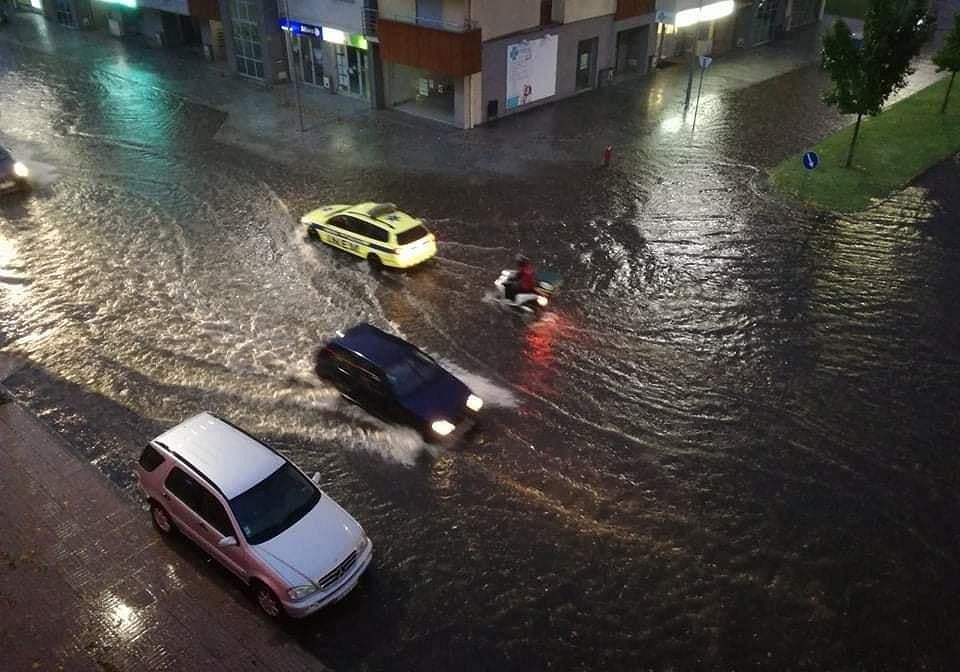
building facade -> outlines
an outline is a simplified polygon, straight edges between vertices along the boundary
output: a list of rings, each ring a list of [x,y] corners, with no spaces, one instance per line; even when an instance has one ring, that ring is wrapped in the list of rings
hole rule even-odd
[[[209,60],[221,60],[225,58],[225,35],[218,0],[137,0],[141,13],[139,31],[150,43],[160,47],[170,47],[192,46],[202,51]]]
[[[288,76],[287,60],[280,21],[279,0],[219,0],[219,8],[223,23],[227,61],[230,68],[240,76],[268,85],[286,81]]]
[[[654,0],[418,0],[379,0],[376,31],[383,60],[386,105],[451,123],[464,129],[592,89],[622,73],[644,73],[649,69],[655,11]]]
[[[367,101],[371,107],[391,107],[466,129],[596,88],[621,76],[647,74],[659,60],[713,54],[765,44],[784,33],[819,21],[825,0],[13,0],[26,10],[41,8],[49,19],[74,28],[101,26],[115,34],[139,33],[158,46],[195,46],[211,59],[225,59],[236,74],[268,85],[285,84],[293,77],[305,86]]]
[[[135,34],[143,35],[149,43],[157,46],[194,47],[210,59],[223,58],[225,52],[217,0],[18,0],[23,6],[40,7],[47,18],[61,25],[73,28],[100,29],[119,37]]]
[[[657,0],[657,14],[659,26],[657,58],[669,58],[692,53],[720,55],[734,49],[751,48],[772,42],[786,32],[803,28],[819,21],[825,0],[714,0],[708,3],[697,0]]]
[[[88,28],[93,27],[95,20],[95,5],[89,0],[41,0],[41,10],[48,20],[70,28]],[[32,1],[28,3],[20,0],[17,6],[36,11],[38,3]]]
[[[289,42],[288,56],[291,60],[291,73],[301,82],[308,86],[324,89],[328,92],[364,100],[374,107],[383,107],[382,67],[375,32],[376,10],[363,0],[282,0],[280,26]]]

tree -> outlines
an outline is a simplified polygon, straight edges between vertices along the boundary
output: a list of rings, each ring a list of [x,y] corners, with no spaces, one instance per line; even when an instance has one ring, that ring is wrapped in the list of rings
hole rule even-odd
[[[926,13],[926,0],[870,0],[865,17],[863,40],[857,43],[845,21],[838,20],[831,31],[826,34],[823,41],[824,65],[833,82],[833,89],[824,96],[825,102],[838,108],[841,113],[858,115],[845,167],[851,167],[863,115],[875,116],[880,114],[889,96],[906,85],[907,78],[914,72],[911,62],[933,30],[933,21]]]
[[[950,71],[951,75],[941,110],[942,115],[946,111],[949,98],[956,75],[960,68],[960,13],[954,16],[954,24],[945,41],[944,45],[934,55],[932,59],[937,68],[937,72]]]

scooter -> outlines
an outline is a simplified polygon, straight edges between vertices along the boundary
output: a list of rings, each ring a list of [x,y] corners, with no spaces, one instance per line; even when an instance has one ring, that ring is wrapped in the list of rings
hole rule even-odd
[[[506,285],[518,275],[516,270],[505,269],[501,273],[493,285],[497,290],[496,300],[502,305],[526,312],[532,313],[546,308],[554,292],[560,286],[561,280],[558,274],[551,272],[544,272],[537,275],[536,286],[533,293],[517,293],[512,300],[506,297]]]

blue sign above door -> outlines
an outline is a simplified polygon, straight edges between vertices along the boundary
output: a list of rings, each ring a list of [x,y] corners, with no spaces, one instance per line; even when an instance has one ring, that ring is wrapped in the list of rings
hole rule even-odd
[[[292,32],[298,34],[311,34],[319,38],[322,33],[322,27],[285,19],[280,19],[280,28],[283,30]]]

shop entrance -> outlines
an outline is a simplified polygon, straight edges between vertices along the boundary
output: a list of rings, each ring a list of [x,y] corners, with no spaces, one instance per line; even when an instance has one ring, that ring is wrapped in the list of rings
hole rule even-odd
[[[617,52],[616,73],[633,72],[641,72],[646,71],[649,34],[649,26],[643,26],[637,28],[620,32],[617,36]]]
[[[594,82],[594,64],[596,56],[598,37],[578,42],[577,58],[576,85],[577,90],[581,90],[591,88]]]
[[[337,93],[365,99],[368,98],[369,86],[368,75],[368,59],[366,51],[347,45],[336,45],[335,52],[337,75]]]
[[[298,35],[297,40],[297,52],[300,70],[301,80],[307,84],[315,86],[323,86],[323,50],[321,42],[308,35]]]
[[[448,124],[455,124],[455,81],[451,78],[438,73],[390,63],[386,73],[387,81],[387,104],[409,113]]]

